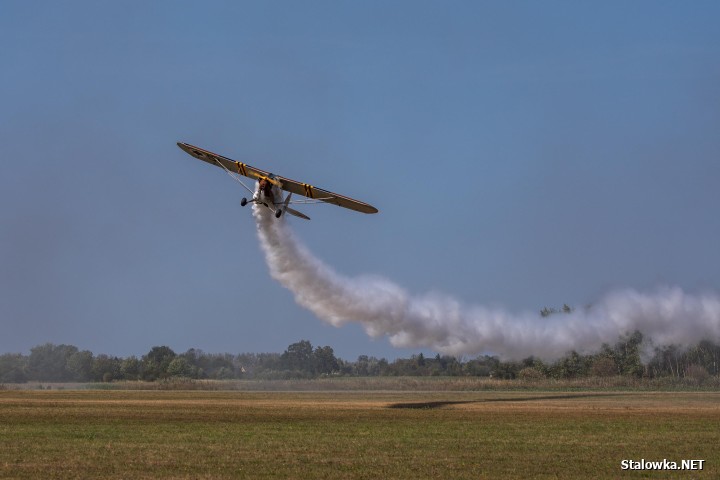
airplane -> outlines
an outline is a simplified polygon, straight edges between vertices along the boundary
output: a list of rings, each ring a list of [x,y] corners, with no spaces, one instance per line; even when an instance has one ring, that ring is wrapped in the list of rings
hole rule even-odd
[[[289,205],[300,204],[312,204],[322,202],[332,204],[367,214],[378,213],[377,209],[369,204],[304,183],[289,179],[248,165],[183,142],[177,142],[178,147],[193,157],[224,169],[228,174],[252,194],[252,199],[242,198],[240,203],[243,207],[248,204],[262,205],[270,209],[278,219],[285,213],[307,220],[311,220],[308,216],[294,209]],[[240,175],[253,179],[259,183],[256,191],[252,190],[239,179]],[[294,193],[308,198],[308,200],[290,200]],[[282,192],[283,190],[290,193],[285,197]]]

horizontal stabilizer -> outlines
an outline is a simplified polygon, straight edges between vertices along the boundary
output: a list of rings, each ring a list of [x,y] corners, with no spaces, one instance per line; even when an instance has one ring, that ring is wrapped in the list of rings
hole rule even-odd
[[[310,217],[309,217],[302,213],[294,209],[289,207],[285,207],[284,210],[291,214],[295,216],[306,220],[310,220]]]

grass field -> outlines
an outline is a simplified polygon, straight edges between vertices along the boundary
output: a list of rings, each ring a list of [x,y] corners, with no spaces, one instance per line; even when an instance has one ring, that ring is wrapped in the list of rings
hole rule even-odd
[[[623,478],[719,478],[720,470],[720,392],[280,392],[152,391],[17,391],[0,391],[0,478],[320,478]],[[652,460],[705,459],[703,471],[622,471],[621,459]]]

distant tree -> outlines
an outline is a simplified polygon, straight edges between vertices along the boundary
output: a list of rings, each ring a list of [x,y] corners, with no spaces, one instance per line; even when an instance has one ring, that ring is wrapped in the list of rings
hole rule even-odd
[[[323,347],[316,347],[313,353],[315,368],[315,373],[326,374],[330,374],[339,370],[339,366],[338,359],[335,357],[333,349],[329,346]]]
[[[701,384],[710,377],[709,373],[707,371],[704,366],[698,365],[691,365],[686,368],[684,376],[689,379],[694,380],[697,384]]]
[[[371,365],[370,374],[376,376],[380,375],[383,376],[388,374],[389,370],[389,364],[388,360],[383,357],[378,360],[371,356]],[[376,360],[375,364],[372,360]]]
[[[275,372],[283,369],[283,364],[282,355],[278,353],[261,353],[257,354],[253,354],[251,363],[246,365],[240,364],[245,370],[245,374],[252,378],[267,372]]]
[[[646,369],[651,376],[659,376],[688,377],[688,371],[701,371],[696,367],[701,367],[709,375],[718,375],[718,369],[720,362],[720,345],[708,340],[703,340],[694,346],[683,348],[677,345],[667,345],[655,348],[654,355],[648,363]]]
[[[532,368],[534,368],[541,372],[543,376],[547,377],[549,373],[549,365],[548,365],[540,359],[536,358],[533,357]]]
[[[487,377],[491,375],[496,366],[497,360],[487,356],[480,356],[478,357],[467,361],[463,366],[463,370],[466,375],[482,377]]]
[[[369,357],[366,355],[360,355],[355,363],[355,369],[354,374],[360,376],[369,376]]]
[[[595,356],[592,362],[589,374],[597,377],[608,377],[618,375],[618,367],[613,357],[609,355],[598,355],[600,356]]]
[[[493,378],[506,379],[515,379],[520,371],[520,365],[516,362],[509,361],[505,362],[498,362],[494,370],[491,374]]]
[[[338,358],[337,360],[338,364],[338,371],[337,373],[341,376],[347,376],[356,375],[356,374],[353,362],[346,361],[342,359]]]
[[[428,358],[422,353],[406,358],[397,358],[391,362],[362,354],[355,362],[338,359],[330,346],[314,348],[307,339],[291,344],[284,353],[207,354],[197,348],[178,355],[168,346],[156,346],[140,359],[134,356],[123,359],[106,355],[95,356],[88,350],[80,351],[73,345],[57,345],[50,343],[33,347],[29,356],[18,354],[0,354],[0,382],[23,382],[28,380],[51,381],[109,381],[118,379],[139,380],[154,380],[171,376],[224,379],[239,378],[309,378],[322,374],[371,376],[468,375],[501,378],[534,378],[538,375],[555,378],[574,378],[588,375],[599,376],[621,375],[634,376],[670,376],[703,382],[708,378],[720,374],[720,345],[710,340],[704,340],[693,346],[666,345],[656,348],[650,362],[644,363],[639,355],[644,339],[639,330],[619,338],[614,345],[605,344],[594,354],[586,355],[573,351],[552,363],[545,363],[533,357],[528,357],[518,361],[500,361],[496,357],[482,356],[472,359],[439,354]],[[546,306],[543,310],[545,316],[559,312]],[[564,303],[560,313],[571,313],[573,309]]]
[[[236,371],[241,372],[239,365],[236,369],[236,358],[229,354],[218,354],[209,356],[208,366],[206,368],[206,375],[211,378],[224,379],[237,378]]]
[[[648,366],[653,376],[665,376],[680,377],[682,372],[683,352],[679,346],[675,345],[668,345],[655,348],[655,353]]]
[[[687,349],[684,355],[686,359],[684,363],[689,366],[695,365],[703,367],[709,375],[718,375],[719,371],[720,357],[720,346],[708,340],[703,340],[693,347]]]
[[[414,356],[410,358],[398,358],[393,361],[389,366],[388,371],[390,375],[395,376],[416,376],[421,375],[422,372],[418,366],[416,360]]]
[[[531,366],[529,367],[525,367],[518,371],[518,378],[526,380],[536,380],[541,379],[546,377],[543,372],[536,368]]]
[[[643,340],[643,335],[637,330],[631,334],[621,337],[615,347],[615,360],[621,373],[627,375],[638,377],[643,376],[644,368],[640,356],[640,347]]]
[[[438,375],[456,376],[462,374],[462,367],[456,357],[448,355],[444,355],[442,356],[435,356],[435,362],[439,368],[435,374]]]
[[[170,347],[166,346],[153,346],[146,356],[147,359],[158,364],[167,364],[175,358],[176,354]]]
[[[197,372],[197,368],[190,364],[186,358],[182,356],[178,356],[171,360],[167,368],[167,375],[171,377],[186,377],[191,378],[195,377],[195,373]]]
[[[233,360],[233,364],[237,370],[236,376],[246,378],[255,378],[259,375],[261,376],[268,372],[275,372],[282,369],[280,357],[282,355],[278,353],[243,353],[236,356]]]
[[[92,376],[92,370],[94,358],[92,351],[84,350],[71,354],[67,359],[66,368],[72,375],[72,379],[76,381],[83,382],[90,381]]]
[[[287,350],[282,354],[281,359],[283,368],[287,370],[292,370],[310,373],[314,373],[314,365],[313,348],[310,342],[306,340],[301,340],[300,342],[294,343],[288,346]]]
[[[554,314],[559,313],[563,313],[567,314],[572,313],[574,309],[567,304],[563,304],[562,308],[559,310],[553,307],[544,307],[540,312],[541,317],[547,317]]]
[[[208,354],[196,349],[191,349],[176,358],[184,358],[193,369],[193,375],[198,378],[218,378],[217,374],[220,369],[225,369],[229,367],[232,369],[233,357],[229,355],[217,354]]]
[[[154,346],[142,359],[142,376],[144,380],[152,381],[161,378],[167,378],[168,374],[167,369],[171,361],[175,358],[176,354],[170,347],[164,346]]]
[[[67,367],[67,362],[70,356],[78,352],[78,348],[74,346],[65,344],[57,345],[51,343],[47,343],[32,348],[28,361],[28,370],[29,378],[33,380],[62,382],[72,380],[73,378],[73,372],[69,371]]]
[[[585,376],[588,374],[592,360],[591,356],[584,356],[573,350],[568,354],[558,360],[549,367],[549,374],[554,378],[575,378]]]
[[[214,355],[208,354],[199,349],[191,348],[184,353],[177,356],[184,358],[192,368],[192,372],[193,378],[215,378],[214,375],[218,369],[225,365],[214,366],[213,363]],[[230,362],[232,362],[232,356],[230,356]]]
[[[91,370],[91,376],[93,381],[100,382],[108,382],[122,378],[121,377],[121,360],[117,357],[112,357],[104,354],[100,354],[94,358]]]
[[[8,353],[0,355],[0,383],[23,383],[27,382],[27,358],[21,354],[14,354]]]
[[[120,367],[121,378],[133,381],[141,379],[141,373],[142,363],[138,358],[134,356],[130,356],[122,360]]]

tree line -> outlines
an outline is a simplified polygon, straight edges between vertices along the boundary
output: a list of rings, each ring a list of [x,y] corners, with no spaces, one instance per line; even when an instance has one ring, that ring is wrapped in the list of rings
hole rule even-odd
[[[289,345],[283,353],[267,353],[215,354],[193,349],[178,354],[167,346],[155,346],[145,355],[124,358],[102,354],[97,355],[72,345],[47,343],[33,347],[28,355],[8,353],[0,355],[0,383],[23,383],[29,381],[60,382],[106,382],[122,380],[133,381],[153,381],[177,377],[197,379],[282,379],[315,378],[323,376],[471,376],[510,379],[571,378],[620,376],[656,378],[661,377],[688,377],[700,380],[720,374],[720,344],[705,339],[689,349],[672,345],[655,348],[652,357],[645,361],[641,358],[642,334],[637,331],[621,338],[613,345],[606,344],[595,354],[583,354],[573,351],[550,363],[533,357],[517,361],[501,361],[497,357],[485,355],[469,358],[440,355],[429,357],[419,354],[393,360],[362,355],[354,361],[346,361],[336,357],[331,346],[314,347],[307,339]]]

